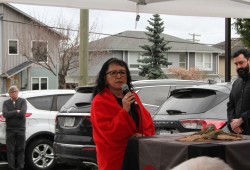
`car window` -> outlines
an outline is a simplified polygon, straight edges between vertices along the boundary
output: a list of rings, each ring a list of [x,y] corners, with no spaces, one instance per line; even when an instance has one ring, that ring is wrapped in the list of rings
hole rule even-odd
[[[174,94],[167,100],[165,102],[159,110],[157,114],[181,114],[179,113],[186,114],[190,114],[201,113],[206,111],[210,109],[224,100],[228,97],[228,94],[211,90],[192,89],[194,90],[186,90],[178,92]]]
[[[57,110],[58,112],[61,108],[72,96],[73,95],[70,94],[66,95],[58,95],[57,98]]]
[[[73,106],[77,106],[81,104],[79,103],[89,103],[87,104],[91,103],[92,98],[93,94],[91,93],[82,93],[78,92],[76,93],[67,101],[63,107],[68,108],[72,107]]]
[[[149,87],[141,88],[138,92],[137,94],[139,95],[140,99],[143,104],[147,104],[159,106],[166,100],[169,94],[170,88],[170,86],[155,86],[153,87]]]
[[[43,96],[35,97],[27,98],[28,101],[36,108],[42,110],[48,110],[50,111],[52,106],[53,98],[55,96],[49,95],[51,96]]]

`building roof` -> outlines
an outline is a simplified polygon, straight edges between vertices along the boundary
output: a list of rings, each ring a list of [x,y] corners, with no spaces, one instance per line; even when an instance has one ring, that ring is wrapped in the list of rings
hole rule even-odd
[[[24,70],[28,67],[31,66],[32,62],[30,61],[26,61],[9,70],[1,75],[1,77],[5,77],[9,78],[20,72]]]
[[[243,44],[240,38],[232,38],[231,41],[231,55],[235,54],[234,53],[240,49],[245,48],[246,48]],[[225,41],[221,42],[212,46],[216,47],[214,48],[225,49]],[[219,56],[225,56],[225,53],[223,53]]]
[[[120,33],[103,38],[90,42],[89,47],[90,47],[90,51],[100,50],[113,51],[142,51],[142,48],[139,47],[146,44],[150,45],[149,41],[147,40],[147,36],[145,35],[145,31],[125,31]],[[167,51],[172,52],[207,52],[218,53],[222,53],[225,51],[221,49],[220,49],[210,46],[186,40],[166,34],[162,34],[161,36],[164,37],[165,42],[168,42],[167,47],[171,47],[171,49]]]
[[[45,27],[49,30],[61,37],[66,39],[67,37],[61,33],[50,27],[42,22],[31,16],[22,11],[15,7],[7,3],[0,3],[0,5],[3,5],[9,8],[10,8],[20,14],[24,16],[30,20],[36,23],[41,26]]]

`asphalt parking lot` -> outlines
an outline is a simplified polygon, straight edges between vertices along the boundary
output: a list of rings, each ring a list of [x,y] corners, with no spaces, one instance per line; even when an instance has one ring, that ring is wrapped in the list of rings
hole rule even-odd
[[[55,170],[78,170],[74,167],[63,164],[60,164],[58,165],[54,168],[52,169]],[[0,170],[8,170],[8,165],[5,163],[0,161]],[[31,170],[29,169],[24,169],[27,170]]]

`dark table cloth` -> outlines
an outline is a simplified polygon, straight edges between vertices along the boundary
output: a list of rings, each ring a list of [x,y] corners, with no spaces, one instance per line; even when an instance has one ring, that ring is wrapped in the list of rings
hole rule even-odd
[[[131,138],[128,142],[124,158],[122,170],[169,170],[179,164],[191,158],[202,156],[218,157],[222,159],[234,169],[237,170],[250,170],[250,136],[243,136],[243,140],[237,141],[227,141],[215,140],[207,142],[179,142],[175,140],[193,133],[179,133],[177,134],[172,134],[161,136],[146,137],[136,138]]]

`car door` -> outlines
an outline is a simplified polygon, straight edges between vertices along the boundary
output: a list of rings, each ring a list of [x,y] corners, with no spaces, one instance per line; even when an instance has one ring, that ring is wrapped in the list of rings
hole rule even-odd
[[[8,99],[9,99],[9,97],[1,96],[0,99],[0,144],[5,144],[6,142],[5,138],[6,134],[6,126],[5,119],[2,114],[2,106],[4,101]]]
[[[52,107],[51,112],[48,119],[49,123],[49,125],[51,132],[55,133],[55,119],[57,114],[60,110],[63,105],[71,98],[73,94],[57,94],[59,95],[55,95],[54,98]]]
[[[54,98],[54,95],[46,95],[44,96],[39,96],[27,98],[28,104],[27,103],[28,107],[27,113],[31,114],[31,116],[27,117],[26,121],[27,121],[26,125],[28,126],[26,127],[33,127],[26,130],[27,133],[33,134],[37,132],[43,131],[51,132],[55,133],[54,132],[53,130],[52,132],[48,124],[49,119],[51,112],[52,107]],[[28,105],[30,104],[31,106]]]

